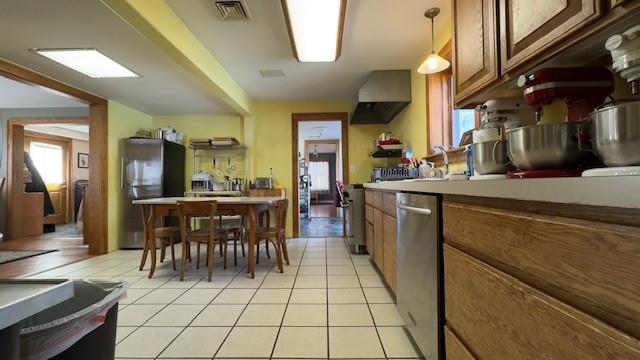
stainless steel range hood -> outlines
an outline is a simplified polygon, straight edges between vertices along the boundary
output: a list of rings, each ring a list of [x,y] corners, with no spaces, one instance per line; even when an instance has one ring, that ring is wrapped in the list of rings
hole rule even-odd
[[[372,72],[370,76],[358,92],[358,102],[353,112],[351,119],[351,124],[377,124],[390,122],[405,106],[411,102],[411,75],[410,70],[379,70]]]

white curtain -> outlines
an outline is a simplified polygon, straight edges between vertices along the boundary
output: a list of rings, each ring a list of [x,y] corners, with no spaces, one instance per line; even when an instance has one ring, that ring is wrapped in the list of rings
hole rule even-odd
[[[309,169],[309,173],[311,177],[311,185],[310,189],[313,191],[329,191],[329,162],[323,161],[318,162],[310,162]]]

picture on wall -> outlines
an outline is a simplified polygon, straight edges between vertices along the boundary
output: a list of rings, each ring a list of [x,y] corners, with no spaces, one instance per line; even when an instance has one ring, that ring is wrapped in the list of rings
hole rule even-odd
[[[85,153],[78,153],[77,164],[78,164],[78,168],[89,168],[89,154]]]

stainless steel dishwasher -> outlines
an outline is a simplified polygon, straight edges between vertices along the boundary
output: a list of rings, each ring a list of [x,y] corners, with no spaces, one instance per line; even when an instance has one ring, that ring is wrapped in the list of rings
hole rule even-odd
[[[397,305],[409,332],[422,353],[427,360],[444,358],[443,331],[444,320],[443,303],[442,256],[441,225],[439,205],[440,199],[436,196],[399,193],[396,198],[398,226],[397,247]]]

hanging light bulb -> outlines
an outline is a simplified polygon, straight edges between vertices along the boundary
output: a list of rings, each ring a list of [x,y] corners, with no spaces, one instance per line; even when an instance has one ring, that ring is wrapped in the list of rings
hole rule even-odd
[[[440,72],[446,69],[450,66],[450,62],[445,59],[437,54],[436,54],[434,46],[435,45],[434,36],[434,19],[440,12],[440,8],[430,8],[425,12],[425,16],[431,20],[431,34],[432,54],[428,56],[426,60],[418,67],[417,72],[424,74],[431,74]]]

